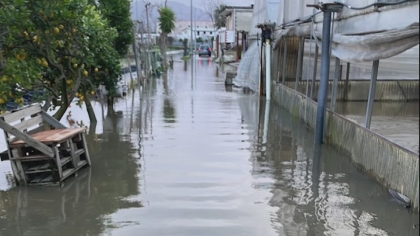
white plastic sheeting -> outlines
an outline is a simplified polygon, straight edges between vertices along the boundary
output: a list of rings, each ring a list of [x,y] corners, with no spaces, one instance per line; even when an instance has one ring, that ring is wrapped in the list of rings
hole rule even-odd
[[[253,42],[243,56],[239,65],[238,70],[237,76],[233,80],[234,85],[238,87],[245,87],[249,88],[256,93],[259,89],[260,71],[261,45],[261,41],[256,41],[258,42]]]
[[[281,0],[255,0],[254,2],[254,6],[252,23],[250,31],[250,35],[252,35],[261,34],[261,30],[257,28],[256,29],[257,24],[268,22],[275,22],[277,23],[278,16],[280,8],[280,4]]]
[[[339,58],[340,60],[348,62],[366,62],[389,58],[397,55],[419,44],[419,23],[417,22],[405,27],[397,29],[377,31],[375,32],[367,32],[356,34],[345,34],[337,33],[333,35],[333,39],[331,43],[332,49],[332,55]],[[306,26],[295,26],[280,32],[277,36],[274,48],[278,47],[282,36],[308,36],[311,34],[310,27]],[[318,31],[314,31],[313,34],[318,46],[321,47],[322,41],[322,32]]]

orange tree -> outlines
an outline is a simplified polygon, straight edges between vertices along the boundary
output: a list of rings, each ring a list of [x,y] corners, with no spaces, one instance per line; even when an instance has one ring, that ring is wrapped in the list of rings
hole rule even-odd
[[[71,102],[78,96],[79,104],[88,98],[87,93],[91,93],[99,85],[103,83],[112,96],[120,74],[119,57],[113,46],[114,40],[117,36],[117,31],[109,25],[107,20],[103,17],[98,9],[87,0],[3,0],[0,4],[0,42],[1,47],[0,68],[0,77],[2,81],[0,88],[0,106],[4,106],[7,101],[13,101],[18,104],[23,102],[22,96],[29,90],[42,89],[46,91],[45,96],[40,98],[46,101],[45,109],[51,106],[58,108],[54,118],[61,119]],[[97,120],[93,114],[89,114],[91,119]]]

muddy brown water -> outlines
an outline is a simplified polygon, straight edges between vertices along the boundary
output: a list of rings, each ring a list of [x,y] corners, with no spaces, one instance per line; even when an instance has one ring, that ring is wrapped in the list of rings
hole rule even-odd
[[[418,214],[413,213],[392,201],[387,191],[374,180],[354,167],[348,157],[327,146],[320,148],[313,146],[313,133],[307,130],[306,126],[272,104],[267,104],[253,95],[248,95],[224,86],[223,74],[216,71],[216,64],[206,58],[196,59],[196,73],[192,80],[188,64],[186,72],[182,63],[176,63],[166,79],[160,78],[146,88],[140,96],[138,91],[131,91],[126,98],[117,100],[116,110],[122,111],[116,116],[106,117],[106,108],[99,103],[93,103],[99,122],[89,128],[88,141],[93,167],[79,172],[77,178],[69,179],[62,188],[14,186],[8,161],[0,163],[0,236],[41,235],[79,236],[108,235],[124,236],[139,235],[180,235],[184,236],[215,235],[289,236],[300,235],[418,235]],[[71,117],[90,126],[85,111],[73,105]]]

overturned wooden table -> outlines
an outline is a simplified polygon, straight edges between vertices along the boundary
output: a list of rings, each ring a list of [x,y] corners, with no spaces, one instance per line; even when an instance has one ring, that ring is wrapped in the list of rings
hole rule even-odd
[[[64,180],[74,174],[83,167],[91,165],[90,159],[86,143],[85,134],[86,128],[68,128],[42,110],[39,104],[25,107],[12,113],[7,114],[0,117],[0,128],[4,130],[5,134],[8,151],[8,155],[17,184],[22,185],[53,185],[62,184]]]

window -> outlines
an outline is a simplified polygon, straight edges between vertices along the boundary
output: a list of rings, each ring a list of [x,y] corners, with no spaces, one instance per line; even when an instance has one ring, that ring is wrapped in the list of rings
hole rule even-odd
[[[210,35],[212,35],[212,32],[210,30]]]

